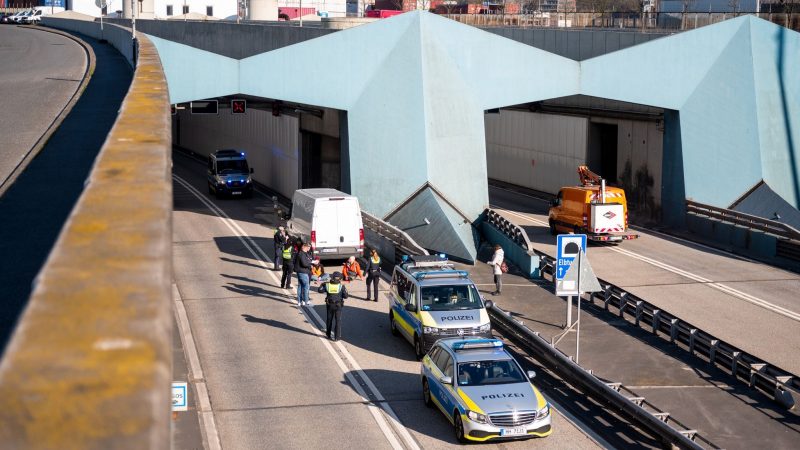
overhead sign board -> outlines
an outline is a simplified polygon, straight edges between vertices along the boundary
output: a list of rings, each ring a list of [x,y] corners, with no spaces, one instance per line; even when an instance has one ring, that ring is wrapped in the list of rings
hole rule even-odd
[[[188,411],[188,399],[187,382],[172,382],[172,411]]]
[[[578,295],[578,283],[571,280],[565,280],[565,276],[573,262],[581,253],[585,253],[587,240],[586,235],[580,234],[572,234],[568,235],[557,235],[557,257],[554,277],[555,279],[556,295],[562,296]]]

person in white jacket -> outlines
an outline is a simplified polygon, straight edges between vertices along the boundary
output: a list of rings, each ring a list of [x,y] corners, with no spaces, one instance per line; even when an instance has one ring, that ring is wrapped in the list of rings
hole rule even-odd
[[[500,295],[502,287],[502,279],[501,281],[502,273],[501,266],[504,260],[504,251],[500,245],[494,245],[494,252],[490,261],[487,263],[493,267],[494,281],[496,286],[496,290],[490,294],[494,295]]]

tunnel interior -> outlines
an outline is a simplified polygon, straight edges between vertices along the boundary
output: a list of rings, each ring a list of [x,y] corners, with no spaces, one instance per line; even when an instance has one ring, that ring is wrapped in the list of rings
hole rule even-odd
[[[556,195],[561,187],[576,185],[580,182],[576,172],[579,165],[588,165],[592,171],[602,176],[610,186],[617,186],[625,189],[632,218],[640,222],[653,223],[661,220],[665,158],[671,162],[675,142],[665,138],[665,110],[650,106],[581,95],[571,96],[510,106],[486,111],[485,122],[488,178],[524,187],[546,194]]]
[[[173,144],[180,149],[187,150],[201,156],[206,156],[218,149],[233,148],[245,152],[254,171],[253,178],[259,183],[286,198],[291,198],[294,190],[304,188],[331,188],[341,190],[349,190],[349,169],[347,165],[347,140],[341,137],[346,135],[346,111],[273,99],[241,95],[234,95],[176,105],[172,112]]]

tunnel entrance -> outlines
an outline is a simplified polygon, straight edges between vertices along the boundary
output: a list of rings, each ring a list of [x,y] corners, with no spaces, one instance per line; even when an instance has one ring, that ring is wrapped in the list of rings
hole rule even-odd
[[[588,165],[592,171],[601,175],[609,185],[625,188],[631,215],[640,222],[657,222],[661,217],[662,177],[665,149],[665,110],[649,106],[580,95],[572,96],[505,107],[487,112],[484,117],[486,141],[488,175],[490,179],[527,188],[554,196],[563,186],[573,186],[579,183],[577,168],[581,165]]]
[[[342,124],[346,124],[346,111],[256,97],[238,95],[204,100],[204,102],[216,102],[217,107],[204,114],[193,113],[189,104],[179,104],[173,117],[173,145],[203,158],[220,149],[236,149],[246,153],[250,166],[254,169],[253,180],[276,193],[290,199],[297,188],[328,188],[341,189],[348,184],[348,171],[341,161],[346,160],[347,142],[341,138]],[[237,100],[236,108],[232,107],[232,100]],[[242,107],[240,100],[246,101],[246,107]]]

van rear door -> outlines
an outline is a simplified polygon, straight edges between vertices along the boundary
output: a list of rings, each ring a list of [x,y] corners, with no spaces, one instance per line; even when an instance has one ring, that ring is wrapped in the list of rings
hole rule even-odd
[[[338,227],[339,233],[340,245],[345,246],[358,248],[360,243],[360,230],[362,226],[359,205],[356,198],[350,197],[342,201],[337,203],[337,208],[339,224]]]

